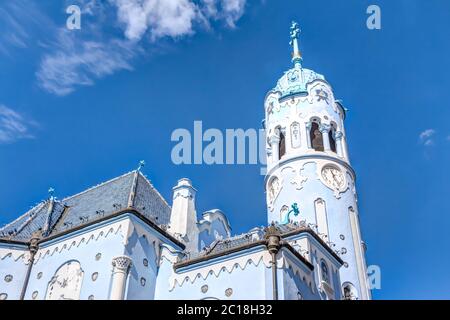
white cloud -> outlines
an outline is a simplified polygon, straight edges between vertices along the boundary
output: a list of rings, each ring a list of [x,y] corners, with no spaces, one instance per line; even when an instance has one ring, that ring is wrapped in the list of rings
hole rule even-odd
[[[427,129],[420,133],[419,138],[419,143],[420,143],[426,146],[430,146],[434,145],[434,138],[433,138],[436,133],[437,132],[433,129]]]
[[[178,37],[193,34],[193,23],[199,19],[199,12],[197,6],[189,0],[111,0],[117,6],[119,22],[125,25],[125,34],[128,39],[135,40],[141,39],[144,34],[149,30],[152,41],[165,36]]]
[[[243,14],[246,0],[110,0],[106,2],[95,0],[79,0],[78,4],[82,10],[81,30],[78,32],[52,26],[51,31],[53,40],[45,40],[43,46],[47,52],[43,56],[36,75],[40,87],[53,94],[62,96],[71,93],[79,86],[93,85],[97,80],[118,71],[132,69],[132,60],[143,51],[144,39],[150,39],[147,45],[153,45],[157,40],[165,37],[172,38],[179,38],[195,34],[197,29],[209,25],[209,21],[222,20],[229,27],[234,27],[236,22]],[[123,30],[125,36],[118,36],[116,32],[110,32],[119,25]],[[67,5],[72,1],[66,1]]]
[[[197,3],[192,0],[110,0],[110,2],[118,8],[118,17],[119,21],[125,28],[125,34],[128,39],[133,40],[139,40],[148,32],[153,41],[166,36],[171,37],[180,37],[195,34],[194,25],[208,24],[208,19],[217,20],[224,20],[229,27],[235,27],[235,23],[243,14],[246,0],[202,0]]]
[[[246,1],[244,0],[221,0],[221,5],[223,10],[219,17],[223,18],[230,27],[235,27],[235,25],[236,21],[240,19],[244,12],[245,5]]]
[[[0,144],[11,143],[17,140],[22,139],[29,139],[34,137],[30,131],[30,127],[37,126],[35,122],[27,119],[23,116],[15,111],[5,106],[0,104]]]
[[[136,48],[130,47],[128,43],[115,39],[108,42],[92,41],[76,41],[69,30],[61,29],[57,49],[49,54],[44,55],[36,75],[39,82],[40,86],[49,92],[58,95],[66,95],[74,91],[77,86],[84,85],[93,85],[95,80],[114,73],[119,70],[131,70],[132,67],[129,61],[134,55]]]

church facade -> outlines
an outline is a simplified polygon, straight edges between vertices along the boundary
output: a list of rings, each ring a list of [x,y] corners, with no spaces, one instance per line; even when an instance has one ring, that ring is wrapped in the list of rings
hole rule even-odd
[[[232,235],[228,219],[220,209],[209,210],[198,216],[196,205],[196,190],[189,179],[180,179],[174,188],[170,205],[142,173],[141,166],[137,169],[72,196],[59,200],[50,192],[49,197],[15,220],[0,229],[0,299],[24,299],[45,300],[64,299],[111,300],[134,299],[154,300],[161,299],[246,299],[269,300],[275,299],[300,300],[371,299],[365,260],[365,246],[360,232],[354,169],[350,165],[344,126],[345,108],[334,96],[331,86],[322,75],[303,67],[299,46],[299,27],[295,22],[291,26],[292,66],[268,93],[264,101],[267,160],[267,173],[265,178],[268,224],[240,235]]]

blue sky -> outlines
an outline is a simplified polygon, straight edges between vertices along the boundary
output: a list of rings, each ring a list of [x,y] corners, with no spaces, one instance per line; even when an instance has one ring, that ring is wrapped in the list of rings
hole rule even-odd
[[[358,177],[357,185],[363,236],[368,246],[367,263],[381,265],[383,289],[374,291],[374,297],[387,299],[450,298],[449,247],[450,205],[449,170],[450,130],[448,126],[450,93],[448,76],[450,69],[448,32],[450,25],[450,3],[444,0],[258,1],[233,0],[227,2],[182,0],[172,1],[178,6],[166,7],[162,1],[147,1],[158,6],[136,11],[121,0],[99,1],[42,1],[19,0],[0,2],[0,224],[8,222],[47,196],[47,190],[51,185],[60,199],[135,168],[139,160],[146,159],[145,173],[167,199],[171,199],[171,189],[180,177],[190,177],[198,191],[198,212],[218,207],[227,213],[236,234],[266,222],[263,180],[257,165],[226,166],[188,165],[177,166],[171,163],[170,153],[174,143],[170,141],[171,132],[178,128],[192,129],[194,120],[202,120],[204,128],[259,128],[263,117],[263,98],[290,65],[289,28],[291,19],[299,20],[302,29],[301,44],[305,66],[324,75],[349,110],[346,124],[351,160]],[[67,16],[65,10],[69,4],[78,4],[83,9],[81,30],[68,31],[65,27]],[[366,29],[366,9],[371,4],[379,4],[382,14],[382,29],[373,31]]]

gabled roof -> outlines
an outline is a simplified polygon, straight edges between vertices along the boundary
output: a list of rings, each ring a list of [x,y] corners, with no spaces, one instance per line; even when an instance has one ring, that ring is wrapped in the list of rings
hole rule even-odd
[[[28,242],[33,237],[45,238],[54,236],[60,233],[66,233],[72,229],[79,228],[96,220],[102,220],[119,212],[128,209],[134,209],[156,225],[163,226],[169,224],[171,208],[166,201],[150,182],[139,170],[135,170],[86,190],[75,195],[59,200],[51,198],[40,203],[11,223],[0,229],[0,239],[14,241]]]

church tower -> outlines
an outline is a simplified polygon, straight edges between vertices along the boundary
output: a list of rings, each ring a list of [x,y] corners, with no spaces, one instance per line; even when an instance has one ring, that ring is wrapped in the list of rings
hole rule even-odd
[[[334,96],[331,86],[323,76],[302,66],[302,57],[299,47],[299,38],[300,30],[297,23],[293,22],[291,27],[292,67],[279,79],[275,88],[268,92],[265,99],[265,125],[267,141],[267,171],[265,183],[269,223],[275,222],[285,224],[290,222],[305,223],[314,229],[317,233],[331,248],[337,252],[345,263],[340,270],[340,275],[343,295],[349,299],[371,299],[371,294],[368,286],[365,256],[365,246],[361,237],[355,182],[356,176],[349,160],[344,122],[346,114],[343,106]]]

